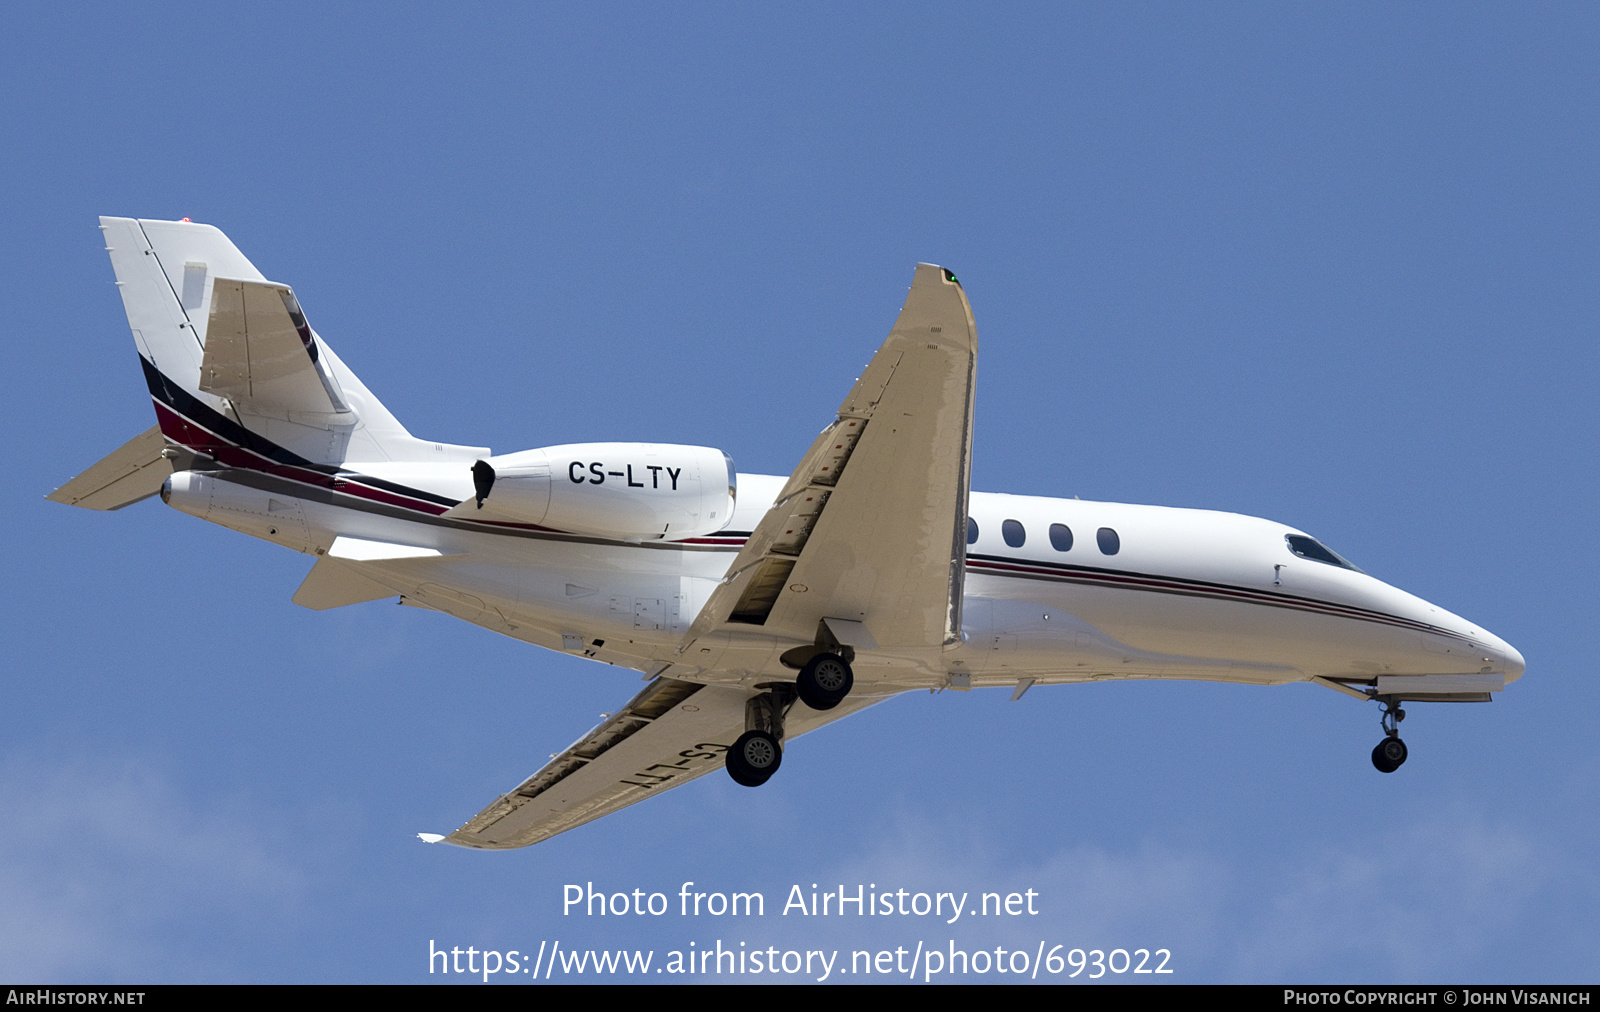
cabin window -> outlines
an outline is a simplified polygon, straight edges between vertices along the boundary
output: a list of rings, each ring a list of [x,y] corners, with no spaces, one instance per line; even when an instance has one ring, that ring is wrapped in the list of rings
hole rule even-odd
[[[1096,538],[1099,549],[1105,555],[1116,555],[1120,549],[1120,539],[1118,534],[1114,529],[1103,527],[1097,530]]]
[[[1291,551],[1298,556],[1358,572],[1362,572],[1359,568],[1311,537],[1291,534],[1285,536]]]
[[[972,545],[977,542],[979,535],[979,528],[977,522],[973,519],[969,517],[967,521],[967,530],[966,541],[968,545]]]
[[[1007,545],[1013,548],[1019,548],[1024,545],[1026,537],[1024,526],[1020,522],[1013,519],[1006,519],[1002,525],[1002,533],[1003,539]]]
[[[1048,533],[1051,544],[1057,551],[1064,552],[1069,551],[1073,544],[1073,536],[1070,528],[1063,524],[1057,523],[1050,525]]]

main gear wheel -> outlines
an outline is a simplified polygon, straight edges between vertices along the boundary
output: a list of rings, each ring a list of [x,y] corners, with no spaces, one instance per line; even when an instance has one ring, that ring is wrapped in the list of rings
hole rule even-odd
[[[849,663],[841,656],[831,653],[819,653],[806,662],[796,679],[796,690],[801,701],[814,710],[822,711],[834,708],[847,696],[853,686],[853,672]]]
[[[736,783],[748,787],[762,786],[781,766],[782,752],[778,739],[769,732],[762,730],[750,730],[740,736],[726,755],[725,762],[728,773]]]

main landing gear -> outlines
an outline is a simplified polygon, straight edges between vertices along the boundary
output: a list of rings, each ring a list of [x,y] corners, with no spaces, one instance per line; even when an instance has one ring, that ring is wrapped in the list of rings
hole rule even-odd
[[[762,786],[781,766],[784,717],[796,698],[795,686],[785,683],[769,683],[763,686],[767,691],[751,698],[746,705],[746,731],[738,738],[725,756],[725,766],[731,778],[741,786],[752,787]]]
[[[757,729],[747,731],[738,739],[726,756],[726,768],[733,780],[742,786],[755,787],[764,784],[781,765],[782,752],[778,737],[769,732]]]
[[[832,653],[819,653],[806,662],[797,676],[796,687],[800,700],[813,710],[824,711],[836,707],[848,694],[853,686],[853,671],[846,658]]]
[[[1384,709],[1381,721],[1386,737],[1373,749],[1371,757],[1374,767],[1385,774],[1394,772],[1407,760],[1408,750],[1398,732],[1399,723],[1404,720],[1406,715],[1398,699],[1391,697],[1377,697]]]
[[[852,690],[854,679],[850,662],[854,652],[848,647],[839,647],[839,654],[809,647],[796,649],[800,656],[811,654],[802,665],[797,659],[785,659],[788,664],[800,664],[795,683],[778,682],[759,685],[764,691],[746,703],[746,729],[725,755],[725,765],[730,777],[741,786],[754,787],[764,784],[781,765],[785,717],[797,699],[815,711],[826,711],[839,705]]]

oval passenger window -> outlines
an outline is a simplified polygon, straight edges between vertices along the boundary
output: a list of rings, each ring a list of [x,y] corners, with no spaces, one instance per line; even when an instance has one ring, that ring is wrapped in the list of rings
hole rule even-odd
[[[967,545],[975,544],[979,536],[979,528],[977,522],[969,517],[967,523]]]
[[[1070,550],[1073,545],[1073,536],[1070,528],[1063,524],[1055,523],[1049,527],[1049,536],[1052,546],[1058,551],[1065,552]]]
[[[1116,555],[1120,549],[1120,537],[1114,529],[1102,527],[1098,530],[1096,536],[1099,549],[1104,555]]]
[[[1002,535],[1006,544],[1013,548],[1019,548],[1023,546],[1026,537],[1024,527],[1020,522],[1013,519],[1006,519],[1002,525]]]

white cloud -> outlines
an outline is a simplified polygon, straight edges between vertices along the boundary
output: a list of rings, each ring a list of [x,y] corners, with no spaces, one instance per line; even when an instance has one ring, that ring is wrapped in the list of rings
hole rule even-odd
[[[199,807],[178,797],[159,775],[133,766],[96,770],[82,764],[50,771],[36,763],[9,761],[0,766],[0,818],[7,830],[0,851],[0,977],[37,982],[117,980],[126,982],[229,979],[238,968],[216,937],[219,922],[289,918],[303,894],[305,878],[276,855],[259,827],[264,818],[237,801]]]
[[[951,926],[918,917],[866,925],[852,918],[783,926],[811,939],[846,946],[923,940],[1035,946],[1039,940],[1087,948],[1170,948],[1176,981],[1433,981],[1549,977],[1551,967],[1578,954],[1550,951],[1539,936],[1561,933],[1548,923],[1554,910],[1592,911],[1595,889],[1578,862],[1516,825],[1493,822],[1466,806],[1428,812],[1379,835],[1308,843],[1305,837],[1257,840],[1239,852],[1223,853],[1213,844],[1185,847],[1148,843],[1120,849],[1089,845],[1064,848],[1035,860],[1018,861],[979,828],[899,823],[877,850],[816,876],[824,887],[868,881],[890,889],[980,891],[1038,890],[1043,916],[969,920]]]
[[[1490,822],[1464,806],[1430,814],[1365,842],[1350,841],[1295,856],[1294,866],[1278,860],[1267,893],[1255,907],[1235,946],[1236,976],[1247,979],[1303,978],[1312,973],[1334,974],[1338,979],[1422,981],[1470,976],[1500,979],[1508,941],[1539,904],[1559,898],[1542,896],[1573,863],[1520,828]]]

